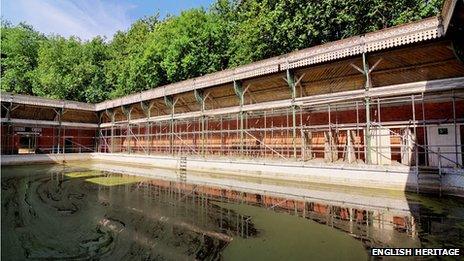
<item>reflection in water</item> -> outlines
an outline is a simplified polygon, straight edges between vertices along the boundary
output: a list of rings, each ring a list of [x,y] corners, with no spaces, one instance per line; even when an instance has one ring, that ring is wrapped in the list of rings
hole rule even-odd
[[[165,179],[152,179],[105,172],[79,169],[74,166],[60,167],[43,166],[2,168],[2,259],[40,258],[55,259],[71,258],[132,259],[235,259],[254,254],[265,258],[270,252],[276,260],[280,254],[297,258],[308,258],[322,252],[323,257],[343,257],[347,259],[366,258],[367,250],[372,247],[464,247],[464,203],[457,199],[433,199],[415,195],[407,195],[408,209],[379,207],[382,203],[370,207],[347,199],[352,198],[364,199],[359,195],[346,194],[346,202],[303,196],[252,192],[246,189],[235,189],[231,186],[216,186]],[[252,244],[253,250],[246,248]],[[330,251],[331,246],[338,251]]]
[[[197,206],[206,204],[206,199],[200,195],[192,201],[181,200],[172,188],[162,187],[154,188],[141,181],[109,186],[88,182],[89,176],[73,178],[58,172],[47,175],[29,175],[25,177],[6,177],[2,179],[2,258],[23,256],[29,258],[93,258],[109,256],[124,259],[145,258],[150,259],[165,258],[178,260],[190,257],[197,259],[215,259],[234,234],[226,234],[222,231],[237,232],[235,223],[247,217],[224,219],[219,230],[215,223],[215,216],[227,216],[224,209],[213,205],[203,208]],[[122,179],[121,175],[109,174],[99,180],[107,178],[109,184],[113,184],[115,179]],[[247,224],[246,232],[239,231],[241,235],[248,236],[255,232],[252,224]]]

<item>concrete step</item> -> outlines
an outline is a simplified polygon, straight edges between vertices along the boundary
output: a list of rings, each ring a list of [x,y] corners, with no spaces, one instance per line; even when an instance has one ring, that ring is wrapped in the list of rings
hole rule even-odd
[[[421,180],[418,182],[419,186],[438,186],[438,188],[441,184],[441,181],[439,180]]]
[[[438,167],[428,166],[419,166],[419,171],[424,170],[437,170],[438,172]]]
[[[429,170],[425,171],[419,171],[418,173],[419,175],[424,174],[434,174],[439,175],[439,171]]]
[[[440,188],[442,184],[441,179],[439,172],[439,170],[435,168],[429,168],[425,167],[419,169],[418,178],[419,192],[422,193],[438,193],[440,192]]]
[[[440,192],[441,192],[439,187],[433,186],[434,187],[428,186],[422,186],[420,187],[418,192],[424,194],[440,194]]]
[[[420,180],[435,179],[439,180],[442,178],[439,175],[435,174],[422,174],[417,177]]]

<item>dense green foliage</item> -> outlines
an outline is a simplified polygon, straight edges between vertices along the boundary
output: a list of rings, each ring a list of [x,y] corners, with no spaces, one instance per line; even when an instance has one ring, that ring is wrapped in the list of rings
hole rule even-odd
[[[82,41],[75,37],[45,36],[26,24],[12,25],[3,21],[1,27],[1,87],[3,91],[90,102],[98,102],[109,98],[113,98],[198,76],[326,42],[344,38],[419,19],[437,14],[441,7],[443,0],[283,0],[217,0],[208,11],[201,9],[193,9],[183,12],[179,15],[160,20],[156,15],[136,21],[127,31],[116,33],[110,42],[98,37],[88,41]]]

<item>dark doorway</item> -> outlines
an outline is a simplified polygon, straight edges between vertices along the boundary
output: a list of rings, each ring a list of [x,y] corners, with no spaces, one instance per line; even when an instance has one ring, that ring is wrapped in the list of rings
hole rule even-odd
[[[36,149],[36,137],[35,135],[31,135],[27,134],[25,135],[20,135],[19,142],[18,154],[34,154]]]
[[[65,141],[64,145],[64,149],[65,153],[70,153],[74,152],[73,149],[73,143],[71,139],[70,138],[66,138]]]

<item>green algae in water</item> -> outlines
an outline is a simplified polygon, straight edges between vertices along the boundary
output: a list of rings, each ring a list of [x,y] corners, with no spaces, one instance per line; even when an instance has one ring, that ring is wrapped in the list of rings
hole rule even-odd
[[[421,205],[421,207],[429,210],[435,214],[446,214],[450,208],[460,208],[464,207],[464,202],[462,199],[453,197],[442,197],[438,198],[427,195],[423,195],[408,193],[407,198],[409,202]]]
[[[2,179],[2,260],[44,259],[49,260],[57,259],[88,260],[174,260],[216,259],[226,243],[220,239],[209,236],[201,231],[220,232],[214,217],[218,216],[217,209],[207,209],[212,217],[204,216],[205,211],[210,205],[199,205],[199,202],[180,202],[168,191],[153,191],[150,187],[140,188],[133,184],[135,190],[129,190],[116,186],[101,186],[95,183],[87,182],[85,178],[69,178],[62,175],[55,176],[45,173],[40,175]],[[111,184],[139,180],[140,178],[114,174],[102,183]]]
[[[113,186],[130,184],[140,182],[141,182],[148,179],[146,178],[134,176],[106,176],[102,177],[98,177],[90,178],[86,179],[86,181],[100,185],[107,186]]]
[[[110,186],[125,185],[140,182],[147,180],[147,178],[140,177],[136,176],[130,176],[110,174],[110,175],[103,173],[99,171],[94,170],[90,171],[69,172],[64,175],[70,178],[86,178],[85,181],[100,185],[106,186]]]
[[[65,176],[72,178],[84,178],[98,176],[102,175],[102,173],[98,171],[84,171],[80,172],[74,172],[66,173]]]
[[[247,205],[216,203],[217,205],[234,211],[244,215],[251,216],[251,220],[259,233],[258,237],[250,238],[244,238],[236,237],[226,248],[222,254],[225,260],[364,260],[368,259],[367,254],[361,242],[340,231],[334,229],[303,218],[282,213],[277,213],[273,211],[258,207]]]
[[[212,198],[188,190],[182,192],[183,183],[132,176],[90,170],[80,167],[54,166],[24,166],[12,168],[2,168],[2,260],[47,259],[112,260],[217,260],[221,258],[228,260],[308,260],[367,259],[368,247],[405,247],[407,241],[418,247],[463,247],[464,204],[462,199],[450,198],[435,199],[421,195],[407,195],[411,216],[406,212],[395,213],[395,210],[385,210],[385,222],[391,222],[392,216],[414,218],[414,232],[408,232],[404,227],[380,226],[376,223],[355,222],[329,217],[331,213],[307,215],[311,220],[254,206],[225,203],[226,198]],[[245,237],[239,227],[244,222],[237,222],[241,217],[248,218]],[[332,202],[334,207],[347,207],[339,202]],[[269,196],[256,194],[256,199]],[[356,196],[347,192],[346,197]],[[379,201],[384,195],[379,192]],[[212,186],[213,192],[219,188]],[[363,211],[372,211],[366,207]],[[294,188],[290,183],[285,185]]]

